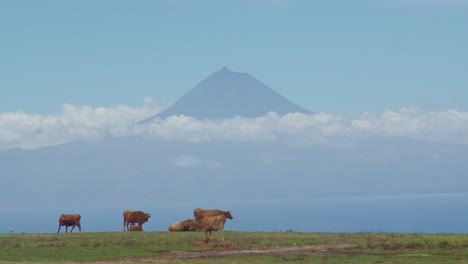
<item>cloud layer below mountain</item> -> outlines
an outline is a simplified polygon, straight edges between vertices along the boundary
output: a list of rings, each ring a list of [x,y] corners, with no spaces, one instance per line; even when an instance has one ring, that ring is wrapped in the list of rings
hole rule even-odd
[[[456,143],[468,144],[468,112],[462,112],[454,109],[436,112],[426,112],[416,107],[405,107],[395,111],[386,111],[382,113],[364,113],[355,117],[349,117],[340,114],[328,113],[309,114],[291,113],[281,116],[271,113],[261,117],[253,118],[236,117],[231,119],[215,120],[202,120],[186,116],[172,116],[165,119],[156,119],[151,122],[139,124],[138,122],[163,110],[162,106],[154,104],[151,99],[146,99],[143,107],[116,106],[112,108],[80,106],[65,103],[62,113],[51,115],[32,115],[21,112],[11,113],[0,113],[0,150],[15,148],[32,149],[80,140],[96,140],[106,137],[142,136],[168,140],[178,140],[192,142],[209,142],[215,140],[246,141],[265,141],[284,140],[298,144],[315,144],[333,141],[334,138],[347,138],[351,139],[369,137],[394,137],[433,141],[444,141]]]

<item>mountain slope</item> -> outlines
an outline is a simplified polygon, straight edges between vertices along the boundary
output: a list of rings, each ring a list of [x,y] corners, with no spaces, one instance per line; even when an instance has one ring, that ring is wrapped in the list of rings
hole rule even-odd
[[[236,116],[253,117],[262,116],[270,112],[275,112],[281,115],[291,112],[296,112],[309,113],[311,112],[291,102],[257,79],[246,73],[239,73],[231,71],[226,68],[222,68],[201,82],[182,97],[171,107],[155,116],[146,120],[151,120],[156,117],[164,118],[175,115],[182,115],[191,116],[202,119],[210,119],[231,118]]]
[[[0,187],[0,206],[4,208],[58,206],[112,206],[133,207],[151,201],[195,201],[209,200],[215,197],[220,200],[292,198],[325,196],[425,194],[444,193],[465,193],[468,187],[468,180],[466,176],[468,147],[464,145],[422,142],[413,140],[366,139],[347,146],[345,141],[336,140],[336,144],[319,144],[311,146],[290,146],[281,141],[269,142],[239,142],[219,141],[200,144],[132,137],[131,138],[109,139],[93,142],[78,142],[31,151],[15,150],[0,152],[0,173],[2,180]]]

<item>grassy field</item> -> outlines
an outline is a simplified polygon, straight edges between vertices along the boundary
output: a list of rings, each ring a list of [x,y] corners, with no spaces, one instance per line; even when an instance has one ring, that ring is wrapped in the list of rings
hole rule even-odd
[[[0,262],[34,262],[38,263],[53,262],[71,263],[76,262],[111,263],[255,263],[269,263],[286,262],[299,263],[468,263],[468,234],[406,234],[384,233],[310,233],[288,232],[243,232],[231,231],[225,233],[226,241],[232,242],[235,247],[225,248],[212,247],[219,241],[213,241],[207,246],[195,246],[194,243],[204,238],[204,233],[134,232],[127,232],[55,234],[0,234]]]

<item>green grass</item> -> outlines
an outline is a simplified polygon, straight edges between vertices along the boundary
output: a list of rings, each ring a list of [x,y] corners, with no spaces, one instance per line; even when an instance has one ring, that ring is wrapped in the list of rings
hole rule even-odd
[[[253,249],[292,245],[323,245],[327,246],[352,245],[351,248],[339,249],[308,255],[269,254],[265,256],[243,256],[200,259],[179,259],[161,260],[157,263],[275,263],[279,262],[302,263],[468,263],[468,234],[406,234],[384,233],[310,233],[288,232],[241,232],[231,231],[225,233],[226,240],[233,242],[237,249]],[[129,258],[150,257],[159,256],[165,252],[178,251],[192,251],[207,250],[212,248],[203,248],[192,246],[193,242],[203,240],[204,233],[132,232],[110,232],[106,233],[40,234],[0,234],[0,261],[23,262],[107,261]]]
[[[173,250],[188,250],[193,249],[189,241],[183,242],[188,238],[180,236],[182,234],[170,234],[166,232],[146,232],[142,233],[136,232],[116,232],[114,233],[94,233],[52,234],[16,234],[0,235],[0,259],[10,261],[84,261],[110,259],[115,259],[139,256],[150,256],[158,252],[163,252]]]

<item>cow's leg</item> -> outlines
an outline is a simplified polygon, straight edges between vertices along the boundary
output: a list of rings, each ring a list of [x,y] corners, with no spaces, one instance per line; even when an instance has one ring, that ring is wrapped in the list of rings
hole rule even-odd
[[[75,224],[73,224],[71,229],[71,233],[72,233],[75,227]]]
[[[221,236],[222,238],[223,243],[224,241],[224,222],[221,222],[219,227]]]
[[[65,225],[66,229],[66,234],[68,231],[68,225]]]
[[[124,218],[123,225],[124,233],[126,230],[126,221]]]
[[[60,223],[58,229],[57,233],[59,233],[61,228],[61,227]]]
[[[82,225],[78,224],[77,225],[79,229],[79,233],[81,233],[81,226]]]

